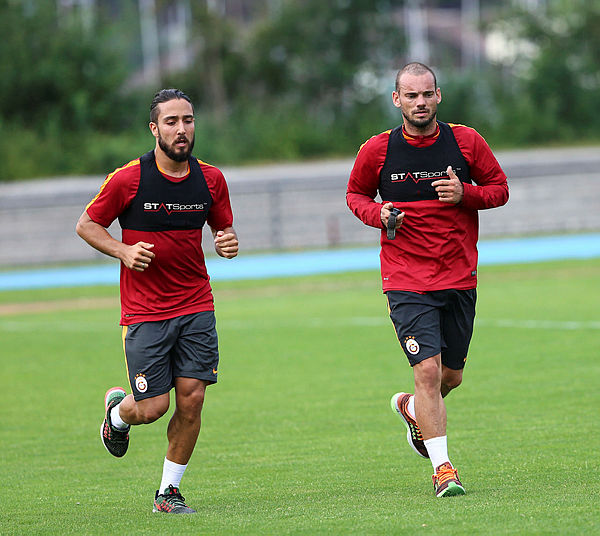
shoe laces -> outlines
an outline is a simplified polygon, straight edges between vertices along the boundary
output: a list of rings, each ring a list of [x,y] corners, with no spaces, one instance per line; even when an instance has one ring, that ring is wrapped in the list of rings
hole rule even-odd
[[[175,506],[179,506],[188,507],[185,503],[185,498],[180,494],[179,489],[170,484],[169,483],[168,489],[165,490],[163,494],[166,500],[171,504]]]
[[[399,408],[405,417],[409,425],[409,427],[413,440],[419,441],[423,441],[423,437],[419,426],[415,419],[410,415],[407,408],[409,402],[406,402]]]
[[[457,470],[448,464],[442,464],[438,469],[434,477],[437,482],[438,486],[439,486],[450,480],[458,480],[457,474]]]
[[[125,441],[128,439],[129,427],[125,429],[118,429],[107,423],[108,435],[108,439],[115,441]]]
[[[414,440],[419,441],[423,441],[423,437],[419,427],[417,423],[415,421],[414,425],[413,423],[408,423],[410,424],[410,428],[411,434]]]

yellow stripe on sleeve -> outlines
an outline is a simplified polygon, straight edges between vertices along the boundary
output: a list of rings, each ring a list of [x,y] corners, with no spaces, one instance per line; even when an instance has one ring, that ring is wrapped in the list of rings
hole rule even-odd
[[[358,152],[357,150],[357,154],[360,153],[360,152],[365,145],[372,139],[382,134],[390,134],[392,130],[390,129],[391,130],[387,130],[379,134],[373,136],[367,140],[360,146]]]
[[[197,159],[198,163],[202,165],[203,164],[210,167],[216,167],[213,165],[203,161],[198,158]]]
[[[86,210],[93,204],[100,195],[105,187],[115,174],[122,170],[137,164],[139,164],[140,160],[139,158],[131,161],[125,165],[117,169],[108,175],[100,188],[99,192],[94,197],[88,204],[86,207]]]

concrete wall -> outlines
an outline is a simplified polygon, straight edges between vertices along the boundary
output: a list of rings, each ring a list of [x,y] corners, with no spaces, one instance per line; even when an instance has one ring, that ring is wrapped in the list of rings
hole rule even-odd
[[[236,228],[243,252],[289,248],[314,248],[378,244],[378,231],[365,226],[351,214],[345,203],[345,189],[353,160],[346,160],[222,169],[229,184]],[[571,149],[551,149],[497,153],[498,159],[509,176],[510,200],[505,207],[480,212],[481,236],[485,238],[540,233],[580,232],[600,230],[600,147]],[[0,184],[0,266],[38,265],[71,262],[87,262],[102,259],[102,255],[85,244],[74,232],[75,223],[86,205],[98,191],[104,176],[63,178]],[[205,232],[205,252],[213,252],[210,233]],[[121,235],[118,225],[114,223],[110,230],[117,237]]]

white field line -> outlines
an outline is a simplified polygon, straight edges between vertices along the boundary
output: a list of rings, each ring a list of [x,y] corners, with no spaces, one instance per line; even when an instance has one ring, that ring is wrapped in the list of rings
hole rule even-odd
[[[527,329],[573,330],[596,330],[600,329],[600,321],[562,321],[540,320],[491,319],[476,319],[476,325],[483,327],[514,328]]]
[[[568,321],[534,320],[496,319],[480,318],[476,317],[476,327],[514,328],[527,329],[573,330],[600,330],[600,321]],[[337,325],[347,325],[361,327],[365,327],[385,325],[390,325],[391,321],[385,316],[380,317],[353,317],[345,319],[333,320],[321,320],[313,319],[310,325],[325,327],[332,324]]]
[[[226,329],[268,329],[272,327],[291,327],[296,326],[305,328],[328,329],[342,327],[372,328],[379,327],[393,327],[389,318],[385,314],[375,317],[323,318],[314,318],[302,321],[292,317],[275,319],[267,323],[259,320],[255,322],[251,320],[241,321],[237,320],[229,321],[223,320],[222,327]],[[476,318],[474,327],[521,329],[536,329],[562,331],[585,330],[600,330],[600,321],[568,321],[500,319]]]

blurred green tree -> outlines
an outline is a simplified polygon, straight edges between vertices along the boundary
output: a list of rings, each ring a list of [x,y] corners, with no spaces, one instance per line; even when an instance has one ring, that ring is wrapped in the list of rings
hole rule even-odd
[[[512,76],[505,79],[503,94],[498,96],[504,118],[498,129],[506,134],[511,134],[513,143],[524,142],[542,144],[551,141],[600,140],[600,110],[597,105],[600,98],[600,3],[583,0],[549,0],[539,9],[512,9],[503,16],[500,24],[506,38],[507,48],[513,51],[512,57],[508,57]]]
[[[390,0],[281,1],[279,7],[252,24],[237,24],[215,9],[211,9],[207,0],[192,3],[194,47],[198,52],[193,68],[165,76],[166,83],[186,88],[197,105],[196,136],[207,159],[234,161],[288,159],[353,153],[366,138],[387,126],[388,103],[381,100],[382,91],[388,96],[392,92],[395,69],[404,49],[404,37],[400,21],[393,19],[394,3]]]
[[[271,98],[284,95],[289,99],[293,99],[307,111],[322,115],[339,114],[357,104],[363,104],[378,98],[387,83],[390,68],[396,64],[404,49],[404,34],[399,29],[400,21],[393,21],[394,3],[388,0],[336,0],[329,2],[318,0],[307,0],[303,2],[286,2],[277,18],[266,21],[252,37],[249,79],[246,91],[255,97],[267,96]]]
[[[1,181],[34,176],[105,171],[124,161],[131,149],[131,141],[125,143],[122,134],[134,127],[139,130],[142,111],[135,94],[123,90],[132,63],[128,57],[124,60],[122,51],[130,49],[126,41],[132,38],[132,31],[122,31],[131,19],[115,20],[108,11],[110,6],[97,5],[93,16],[86,20],[80,9],[66,9],[61,2],[52,0],[0,0],[0,34],[2,38],[0,49],[0,134],[3,138],[22,142],[15,151],[16,143],[0,145],[0,157],[4,163]],[[131,16],[131,10],[123,10]]]
[[[219,164],[353,154],[366,138],[401,121],[397,111],[389,102],[396,70],[407,59],[402,6],[392,0],[265,0],[253,3],[252,16],[242,16],[239,3],[235,16],[216,0],[158,0],[143,2],[40,0],[0,0],[0,137],[20,140],[20,151],[11,143],[0,144],[1,180],[56,174],[105,173],[151,147],[152,140],[146,129],[149,102],[159,85],[179,87],[188,93],[196,105],[197,148],[202,157]],[[530,11],[494,0],[486,35],[491,28],[500,39],[503,56],[472,71],[457,69],[452,57],[440,54],[437,69],[444,96],[439,119],[469,124],[481,131],[492,144],[506,146],[600,139],[600,60],[600,3],[583,0],[546,0]],[[173,54],[193,60],[186,68],[173,72]],[[153,68],[148,70],[143,42],[154,44]],[[143,5],[152,13],[151,37],[145,32]],[[429,5],[455,9],[461,2],[436,0]],[[154,78],[146,74],[158,70]]]
[[[0,79],[0,116],[5,120],[17,122],[28,128],[80,132],[92,129],[106,130],[123,127],[123,113],[131,104],[118,90],[126,79],[128,65],[121,60],[114,45],[115,37],[109,26],[97,24],[87,29],[80,20],[60,11],[54,1],[16,1],[0,0],[0,33],[2,40],[0,51],[0,65],[3,73]]]

